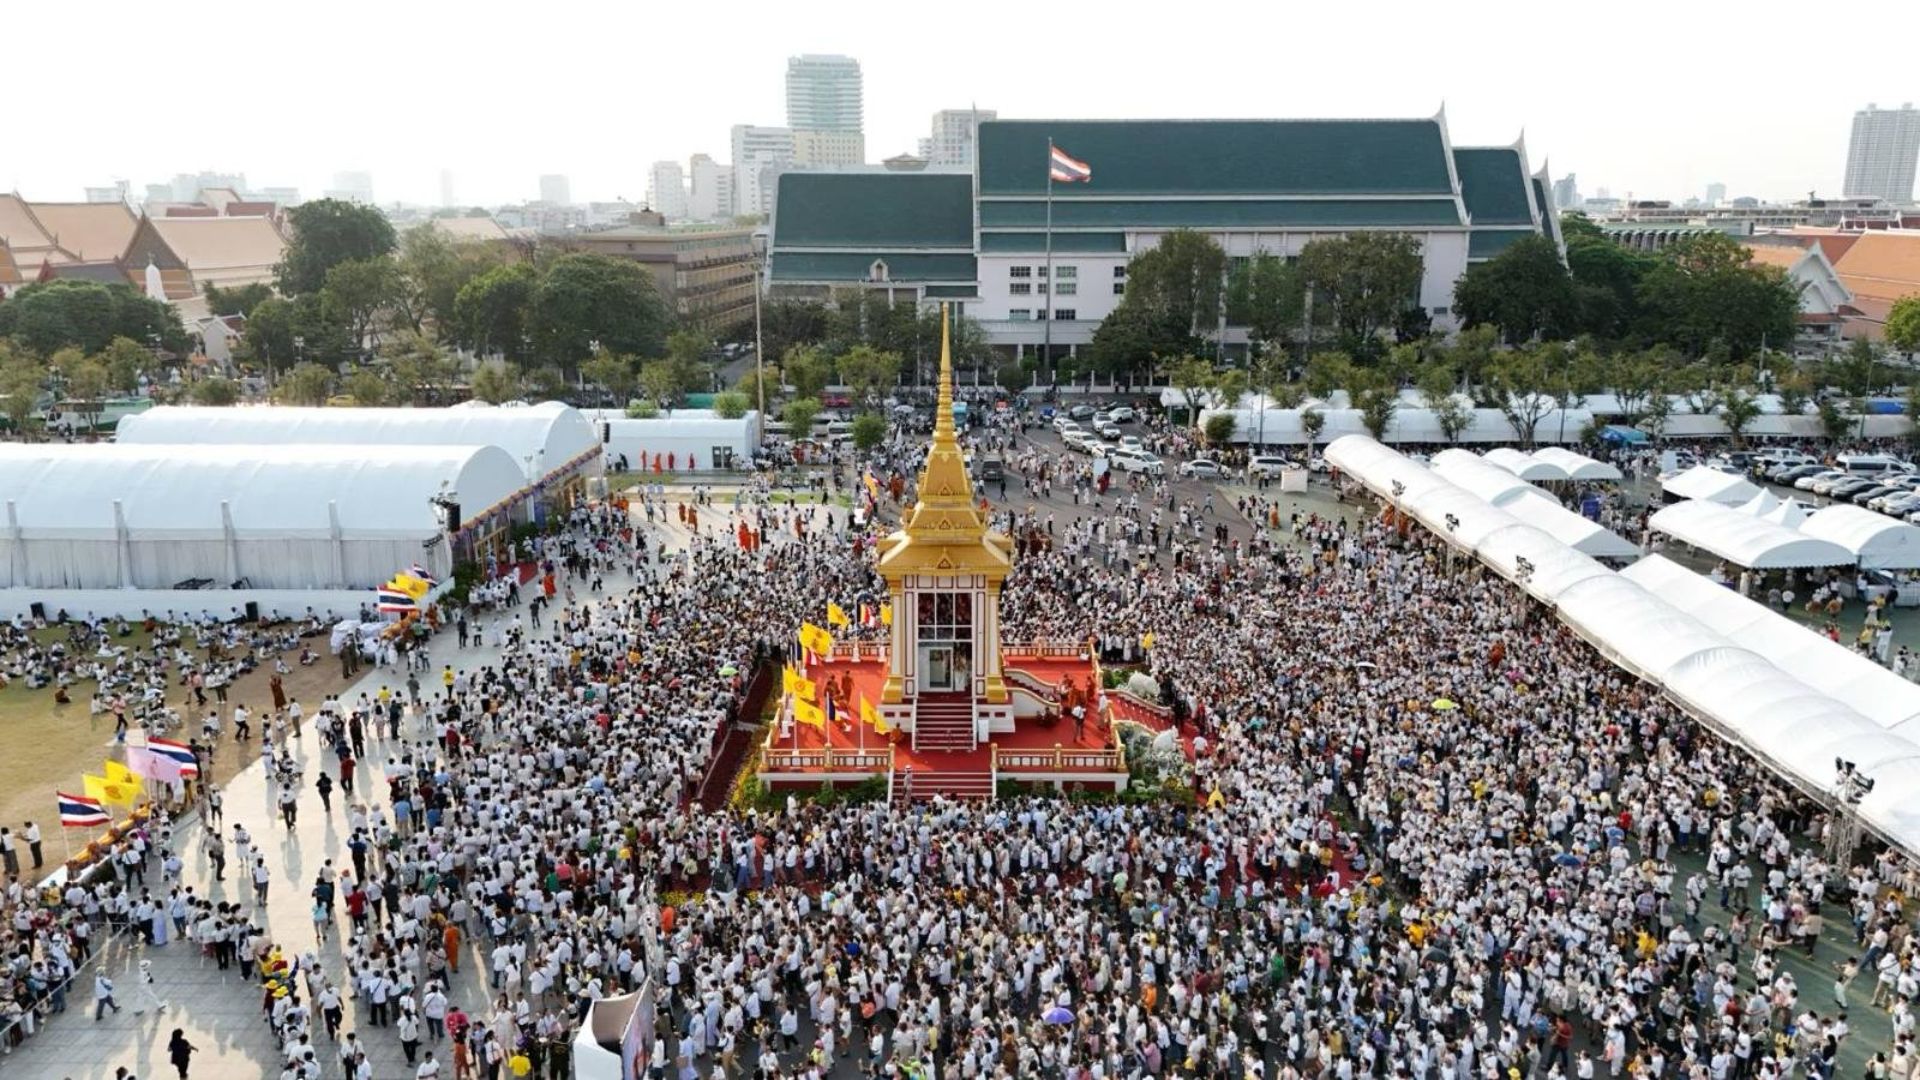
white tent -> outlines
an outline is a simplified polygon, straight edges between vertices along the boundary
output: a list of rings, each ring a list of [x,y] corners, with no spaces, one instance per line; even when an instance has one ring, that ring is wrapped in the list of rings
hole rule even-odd
[[[1348,434],[1370,434],[1359,411],[1345,404],[1345,394],[1334,394],[1332,402],[1307,404],[1299,408],[1260,407],[1260,398],[1247,398],[1236,408],[1203,407],[1200,424],[1217,415],[1232,415],[1236,426],[1229,441],[1239,444],[1303,445],[1310,441],[1299,417],[1308,410],[1319,412],[1325,425],[1314,443],[1323,443]],[[1393,414],[1383,432],[1383,442],[1395,444],[1496,444],[1520,441],[1519,432],[1501,411],[1494,409],[1468,409],[1468,424],[1449,439],[1432,410],[1404,402]],[[1531,443],[1576,442],[1593,419],[1585,410],[1569,410],[1564,416],[1555,408],[1534,422]],[[1176,404],[1184,408],[1184,398],[1176,395]]]
[[[1705,501],[1730,506],[1738,506],[1751,500],[1762,489],[1743,478],[1702,465],[1693,467],[1662,481],[1662,490],[1675,498]]]
[[[0,443],[0,492],[7,493],[0,528],[0,585],[46,589],[169,588],[192,581],[223,589],[243,579],[254,589],[374,588],[395,572],[420,561],[441,576],[452,570],[446,545],[432,543],[446,532],[432,500],[443,495],[478,509],[507,501],[523,485],[520,471],[503,450],[484,446],[152,446]]]
[[[1639,584],[1813,688],[1841,701],[1885,728],[1899,728],[1914,723],[1908,730],[1920,738],[1920,690],[1920,686],[1796,621],[1661,556],[1650,556],[1621,571],[1621,575]]]
[[[1562,591],[1555,604],[1562,618],[1580,634],[1621,666],[1650,681],[1662,682],[1669,668],[1690,656],[1727,645],[1725,640],[1702,624],[1631,581],[1616,574],[1581,581]]]
[[[628,418],[622,410],[589,410],[586,415],[602,439],[609,467],[616,466],[619,458],[625,458],[630,471],[647,471],[653,458],[660,457],[663,469],[680,472],[693,471],[710,471],[729,467],[746,468],[758,446],[759,415],[751,409],[739,419],[726,419],[711,410],[678,409],[645,419]],[[675,464],[668,466],[666,460],[670,454]]]
[[[1739,512],[1753,517],[1759,518],[1776,509],[1781,505],[1782,501],[1770,491],[1762,489],[1752,498],[1736,507]]]
[[[122,420],[115,441],[126,444],[307,444],[345,447],[371,445],[496,446],[506,452],[524,474],[526,486],[558,480],[577,470],[597,471],[600,460],[600,433],[575,408],[555,401],[540,404],[492,406],[478,403],[442,408],[356,408],[247,406],[222,408],[162,406]]]
[[[1852,552],[1863,567],[1878,569],[1905,569],[1920,568],[1920,527],[1854,505],[1835,503],[1812,512],[1799,526],[1799,531],[1808,536],[1830,541]]]
[[[1648,523],[1650,529],[1716,555],[1740,567],[1759,570],[1852,565],[1857,557],[1841,545],[1743,514],[1729,506],[1696,500],[1669,505],[1651,516]]]
[[[1630,558],[1640,553],[1637,546],[1582,515],[1564,508],[1554,496],[1480,457],[1464,450],[1448,449],[1435,456],[1433,471],[1525,523],[1530,524],[1585,554],[1597,557]]]
[[[1555,482],[1569,479],[1568,473],[1559,465],[1541,460],[1515,449],[1504,447],[1487,450],[1483,456],[1485,461],[1503,469],[1524,480],[1531,482]]]
[[[1570,480],[1585,482],[1618,481],[1623,478],[1622,472],[1615,466],[1559,446],[1551,446],[1538,449],[1531,456],[1535,461],[1553,465],[1565,473]]]
[[[1366,435],[1346,435],[1327,444],[1324,456],[1329,465],[1351,476],[1377,495],[1405,506],[1405,500],[1446,482],[1428,468],[1381,444]],[[1394,486],[1397,482],[1401,487],[1396,494]]]
[[[1475,553],[1483,563],[1507,579],[1520,584],[1529,594],[1545,603],[1556,604],[1560,596],[1575,585],[1594,577],[1612,576],[1612,572],[1590,557],[1577,551],[1532,525],[1518,524],[1487,534],[1476,546]]]
[[[1759,519],[1770,523],[1797,530],[1809,515],[1807,505],[1797,499],[1790,498],[1780,501],[1779,505],[1759,515]]]
[[[1557,502],[1551,495],[1509,471],[1470,451],[1451,448],[1435,454],[1432,464],[1434,471],[1461,487],[1470,491],[1496,506],[1503,506],[1522,498],[1537,498]]]

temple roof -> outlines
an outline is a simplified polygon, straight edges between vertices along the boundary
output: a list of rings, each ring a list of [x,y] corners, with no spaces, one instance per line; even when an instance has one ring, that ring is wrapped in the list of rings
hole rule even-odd
[[[1010,567],[1011,543],[1006,535],[990,530],[974,495],[953,422],[952,375],[947,308],[943,304],[939,387],[932,443],[917,487],[916,502],[901,530],[884,539],[878,569],[889,579],[916,573],[983,573],[995,581],[1003,578]]]

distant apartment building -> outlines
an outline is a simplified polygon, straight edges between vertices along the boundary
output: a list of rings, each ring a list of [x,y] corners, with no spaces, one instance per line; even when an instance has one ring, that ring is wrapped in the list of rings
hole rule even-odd
[[[1704,203],[1710,207],[1718,206],[1725,202],[1727,189],[1725,183],[1713,182],[1706,185],[1704,196]]]
[[[363,171],[347,171],[334,173],[332,186],[326,193],[326,197],[370,205],[375,203],[371,174]]]
[[[569,245],[579,250],[642,262],[653,274],[657,288],[673,307],[679,317],[714,333],[752,316],[755,264],[751,228],[669,229],[640,227],[584,232],[573,237]]]
[[[846,56],[810,54],[789,58],[786,80],[787,127],[797,131],[829,131],[859,134],[863,132],[863,79],[858,61]]]
[[[859,165],[864,162],[864,139],[860,133],[794,130],[792,134],[793,152],[792,166],[798,169],[824,169]]]
[[[557,206],[571,206],[570,182],[567,176],[558,174],[547,174],[539,177],[539,201]]]
[[[716,163],[708,154],[700,153],[692,156],[689,163],[689,219],[696,222],[730,221],[736,213],[735,188],[735,168]]]
[[[91,186],[84,188],[85,198],[88,203],[121,203],[130,204],[131,200],[129,181],[119,180],[108,186]]]
[[[737,213],[767,215],[771,213],[775,179],[794,164],[794,134],[789,128],[746,125],[735,125],[731,130],[734,179],[734,208]]]
[[[923,141],[923,148],[919,156],[926,158],[931,165],[971,168],[975,160],[978,127],[981,122],[997,119],[996,110],[962,109],[938,111],[933,115],[930,138]]]
[[[1639,200],[1613,205],[1590,199],[1586,209],[1595,220],[1644,225],[1693,225],[1741,236],[1756,229],[1811,226],[1871,229],[1899,228],[1902,218],[1900,209],[1878,198],[1813,198],[1787,203],[1763,203],[1742,197],[1721,206],[1684,205],[1665,200]]]
[[[1904,205],[1913,203],[1916,166],[1920,161],[1920,113],[1910,101],[1898,109],[1880,109],[1872,103],[1854,115],[1843,190],[1848,197],[1873,197],[1895,204]]]
[[[1560,211],[1580,210],[1585,202],[1578,188],[1577,175],[1570,173],[1552,184],[1552,200],[1555,208]]]
[[[684,172],[678,161],[664,160],[655,162],[650,168],[647,200],[650,207],[669,221],[678,222],[687,220],[689,216],[689,202]]]

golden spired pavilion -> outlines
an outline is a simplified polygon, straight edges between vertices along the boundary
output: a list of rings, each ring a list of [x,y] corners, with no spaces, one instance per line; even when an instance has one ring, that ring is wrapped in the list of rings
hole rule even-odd
[[[1013,566],[1011,538],[988,527],[986,507],[973,490],[954,422],[949,330],[944,306],[935,429],[912,506],[899,530],[879,541],[877,569],[886,582],[893,611],[887,642],[840,641],[805,672],[808,680],[833,699],[835,722],[817,726],[795,723],[787,699],[763,746],[758,777],[770,786],[817,787],[823,782],[855,782],[883,772],[894,799],[990,798],[999,780],[1122,788],[1128,772],[1113,729],[1116,714],[1157,729],[1168,722],[1147,703],[1113,700],[1098,690],[1099,666],[1086,641],[1007,643],[1001,640],[999,612],[1002,588]],[[863,706],[872,706],[883,727],[862,722]]]
[[[1003,672],[999,626],[999,594],[1013,562],[1011,538],[988,527],[982,506],[976,501],[954,426],[948,315],[943,305],[939,378],[933,437],[917,488],[917,500],[901,529],[880,542],[878,570],[888,585],[893,611],[888,673],[880,705],[890,725],[914,732],[916,747],[971,750],[1001,719],[1010,728],[1012,716]]]

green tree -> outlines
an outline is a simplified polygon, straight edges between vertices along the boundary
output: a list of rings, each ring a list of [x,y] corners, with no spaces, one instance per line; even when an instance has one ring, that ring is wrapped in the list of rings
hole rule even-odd
[[[1456,441],[1459,435],[1471,425],[1473,415],[1458,396],[1456,376],[1452,367],[1445,359],[1436,358],[1428,361],[1420,368],[1415,383],[1423,404],[1432,414],[1443,435],[1449,443]]]
[[[388,384],[377,372],[365,367],[354,370],[343,381],[343,388],[346,394],[352,398],[358,407],[377,407],[389,404],[391,396]]]
[[[1789,415],[1800,415],[1804,413],[1806,405],[1813,395],[1814,389],[1812,376],[1806,371],[1797,368],[1781,376],[1776,382],[1776,388],[1783,412]]]
[[[1845,439],[1852,433],[1853,425],[1851,417],[1830,398],[1819,402],[1817,410],[1824,437],[1831,442],[1838,442]]]
[[[683,388],[683,380],[674,361],[662,358],[643,362],[639,369],[638,384],[645,397],[670,409],[677,404]]]
[[[1304,380],[1308,396],[1323,401],[1328,401],[1335,392],[1350,383],[1353,364],[1346,354],[1339,352],[1323,352],[1314,354],[1308,361]]]
[[[818,399],[831,378],[832,365],[823,348],[808,346],[796,346],[783,355],[781,362],[781,372],[785,382],[794,387],[794,397]]]
[[[403,297],[404,283],[398,264],[387,257],[373,259],[344,261],[329,268],[320,291],[322,307],[327,315],[345,328],[357,354],[364,354],[374,334],[390,322],[393,312]]]
[[[1237,425],[1237,414],[1231,411],[1220,411],[1208,416],[1204,421],[1203,432],[1208,444],[1215,447],[1223,447],[1230,443],[1235,433]]]
[[[1734,239],[1719,233],[1704,233],[1682,239],[1664,250],[1638,283],[1637,294],[1644,334],[1653,340],[1670,342],[1697,356],[1718,342],[1735,360],[1752,356],[1766,341],[1791,341],[1798,322],[1799,293],[1780,268],[1753,264],[1749,253]]]
[[[1545,351],[1537,347],[1524,347],[1504,352],[1494,360],[1488,371],[1489,388],[1497,407],[1513,429],[1516,439],[1526,448],[1533,447],[1537,426],[1555,406],[1551,374]]]
[[[564,254],[548,264],[533,292],[530,327],[540,357],[571,370],[592,354],[591,341],[614,352],[643,356],[661,355],[672,318],[667,305],[656,290],[651,272],[631,260],[595,254]]]
[[[517,263],[496,267],[474,278],[459,290],[455,304],[459,342],[480,354],[499,352],[518,365],[530,361],[530,324],[533,300],[538,278],[532,265]]]
[[[1032,384],[1032,371],[1028,364],[1017,361],[1008,361],[997,368],[995,375],[997,385],[1013,393],[1017,393],[1026,389]]]
[[[1303,272],[1280,257],[1263,252],[1239,262],[1229,271],[1226,306],[1229,325],[1245,326],[1252,340],[1264,343],[1278,343],[1289,339],[1301,326],[1305,311],[1306,286]]]
[[[99,359],[108,372],[110,390],[123,396],[135,394],[139,388],[139,379],[143,370],[153,362],[153,355],[138,342],[123,336],[116,336],[100,354]]]
[[[473,374],[470,385],[472,394],[475,399],[495,405],[514,400],[519,396],[519,379],[505,363],[495,360],[479,363]]]
[[[713,408],[717,416],[724,419],[735,420],[743,418],[752,406],[746,394],[736,391],[725,391],[715,395],[713,399]]]
[[[324,287],[329,271],[344,262],[386,258],[396,247],[396,237],[393,227],[377,208],[334,199],[321,199],[293,207],[287,212],[290,237],[279,265],[275,269],[277,288],[286,296],[318,292]]]
[[[1097,325],[1083,356],[1095,370],[1114,378],[1128,377],[1149,371],[1155,360],[1190,354],[1200,348],[1200,340],[1184,328],[1170,312],[1151,307],[1147,301],[1134,302],[1131,293]]]
[[[1742,387],[1735,387],[1725,393],[1720,404],[1720,415],[1736,445],[1745,446],[1745,432],[1762,413],[1761,406],[1755,397]]]
[[[625,409],[625,415],[632,419],[652,419],[658,417],[660,413],[659,405],[651,400],[637,399],[628,403]]]
[[[1920,294],[1910,294],[1895,301],[1891,307],[1885,323],[1885,339],[1892,348],[1904,353],[1920,352]]]
[[[1197,427],[1200,422],[1200,412],[1213,387],[1214,379],[1212,368],[1206,361],[1190,356],[1182,358],[1171,365],[1168,372],[1169,385],[1182,395],[1188,412],[1188,423]]]
[[[98,430],[105,399],[111,391],[111,378],[107,367],[97,358],[88,357],[63,368],[67,381],[67,397],[88,419],[88,431]]]
[[[1250,379],[1246,371],[1236,368],[1231,368],[1214,374],[1211,384],[1212,397],[1219,407],[1229,409],[1236,408],[1249,391]]]
[[[1306,450],[1307,456],[1311,458],[1314,446],[1325,428],[1326,418],[1324,411],[1318,408],[1309,407],[1300,413],[1300,422],[1303,432],[1307,435]]]
[[[1674,409],[1674,400],[1664,385],[1660,385],[1648,399],[1642,416],[1637,425],[1657,440],[1662,437]]]
[[[401,235],[397,259],[404,283],[403,299],[399,307],[414,330],[430,330],[444,338],[459,337],[458,297],[461,290],[470,282],[510,260],[510,249],[501,244],[457,243],[432,225],[425,224],[413,227]]]
[[[879,350],[867,345],[858,345],[840,357],[837,366],[841,381],[850,388],[854,400],[859,403],[879,402],[898,382],[902,360],[899,354]]]
[[[1210,236],[1184,227],[1164,234],[1155,246],[1137,255],[1129,262],[1123,307],[1133,303],[1163,314],[1168,325],[1185,334],[1204,338],[1216,333],[1223,299],[1222,285],[1227,263],[1226,254]]]
[[[779,300],[762,304],[761,314],[761,342],[769,362],[786,355],[794,346],[817,345],[826,341],[832,314],[826,305],[810,301]],[[730,333],[736,340],[753,341],[753,329],[750,318]]]
[[[455,365],[444,349],[427,334],[420,332],[401,332],[383,342],[380,353],[392,370],[397,403],[438,402],[440,392],[454,383],[456,376]]]
[[[1405,309],[1416,305],[1423,264],[1419,243],[1410,235],[1398,233],[1363,232],[1311,240],[1300,252],[1298,267],[1317,304],[1326,303],[1345,347],[1369,356],[1377,353],[1379,332],[1394,325],[1397,316]]]
[[[622,404],[629,400],[637,383],[635,367],[632,358],[603,351],[582,365],[581,370],[585,378],[607,390],[616,402]]]
[[[797,397],[787,401],[783,407],[782,417],[791,438],[798,440],[810,438],[812,434],[812,424],[821,411],[821,402],[815,397]]]
[[[276,397],[286,404],[305,406],[317,406],[326,404],[331,392],[332,374],[327,368],[310,361],[296,364],[280,381],[275,389]]]
[[[273,291],[269,284],[254,282],[228,289],[210,284],[203,290],[208,312],[213,315],[250,317],[259,304],[273,297]]]
[[[851,425],[851,438],[856,449],[863,454],[875,449],[884,441],[887,431],[887,422],[880,414],[873,412],[862,412],[855,417]]]
[[[196,381],[191,387],[191,397],[195,404],[206,406],[217,406],[222,407],[235,405],[239,398],[239,387],[233,380],[219,376],[213,376]]]
[[[23,346],[45,357],[69,345],[90,353],[100,352],[118,335],[146,345],[157,339],[162,347],[176,354],[184,354],[190,342],[176,311],[170,304],[147,297],[126,284],[64,279],[26,285],[0,305],[0,337],[13,337]]]
[[[1889,376],[1880,347],[1867,339],[1853,339],[1842,353],[1828,363],[1828,378],[1832,385],[1839,387],[1848,397],[1866,397],[1888,383]]]
[[[1397,385],[1379,370],[1368,368],[1352,368],[1349,378],[1348,389],[1354,406],[1359,412],[1362,423],[1376,440],[1383,440],[1398,407]]]
[[[1575,286],[1578,329],[1610,339],[1622,338],[1638,319],[1638,286],[1655,257],[1627,248],[1607,237],[1597,224],[1578,213],[1563,215],[1560,223],[1567,254],[1567,264]]]
[[[1489,325],[1497,328],[1507,342],[1519,343],[1540,335],[1553,336],[1567,333],[1576,323],[1577,305],[1574,284],[1555,244],[1542,236],[1528,236],[1514,242],[1496,257],[1470,266],[1455,285],[1454,308],[1466,326]]]
[[[47,367],[25,350],[12,346],[6,338],[0,338],[0,406],[17,438],[25,439],[27,432],[26,426],[33,413],[47,380]]]
[[[548,401],[560,398],[568,391],[568,381],[564,372],[556,364],[539,364],[525,371],[522,380],[523,393],[529,398],[536,401]]]

